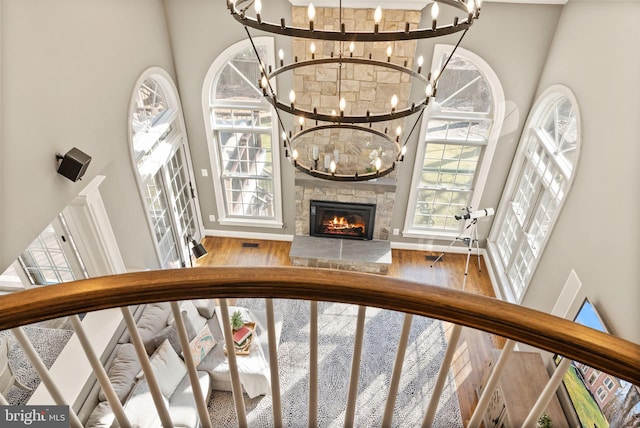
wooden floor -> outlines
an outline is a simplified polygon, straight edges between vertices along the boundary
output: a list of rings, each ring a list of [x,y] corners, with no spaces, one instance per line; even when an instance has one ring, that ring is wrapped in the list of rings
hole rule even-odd
[[[483,370],[490,357],[491,349],[503,347],[504,339],[493,335],[465,328],[462,333],[454,360],[452,364],[463,421],[468,421],[477,402],[476,389],[480,383]],[[289,251],[291,242],[207,237],[202,241],[209,254],[197,261],[197,266],[290,266]],[[467,255],[447,253],[434,265],[434,260],[440,253],[404,250],[392,250],[392,264],[389,275],[417,282],[462,289]],[[466,291],[494,297],[494,292],[483,262],[479,271],[477,256],[470,256],[468,272],[465,287]],[[452,325],[446,325],[447,332]]]

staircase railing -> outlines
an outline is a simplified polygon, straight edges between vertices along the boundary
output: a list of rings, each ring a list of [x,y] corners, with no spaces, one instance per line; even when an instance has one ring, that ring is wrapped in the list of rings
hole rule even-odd
[[[110,308],[122,307],[130,332],[135,330],[135,322],[125,313],[128,306],[137,304],[205,298],[240,298],[295,299],[346,303],[367,307],[374,307],[437,319],[495,334],[511,340],[545,350],[588,365],[640,386],[640,345],[618,338],[542,312],[491,298],[443,287],[425,285],[386,276],[320,269],[288,267],[214,267],[151,271],[88,279],[59,285],[28,290],[0,297],[0,330],[13,329],[36,322]],[[229,362],[239,424],[245,427],[246,421],[243,417],[242,390],[234,370],[235,358],[231,352]],[[188,345],[187,335],[177,304],[172,304],[182,344]],[[273,307],[267,309],[269,343],[273,342]],[[159,407],[162,420],[169,426],[171,419]],[[205,417],[206,407],[199,396],[200,415]],[[132,340],[142,355],[144,351],[132,332]],[[347,402],[346,426],[353,409]],[[362,328],[358,325],[354,355],[358,350],[358,336]],[[194,367],[189,367],[190,377],[197,383]],[[222,314],[228,316],[225,300],[221,306]],[[225,338],[228,347],[234,346],[228,333]],[[279,399],[279,392],[273,387],[274,403]],[[143,363],[145,375],[152,370]],[[277,368],[272,366],[271,373],[277,375]],[[271,361],[277,360],[277,355],[271,355]],[[276,425],[279,417],[274,410]],[[106,381],[97,373],[100,382]],[[201,394],[195,386],[194,393]],[[273,347],[270,354],[278,351]],[[310,373],[311,379],[318,374]]]

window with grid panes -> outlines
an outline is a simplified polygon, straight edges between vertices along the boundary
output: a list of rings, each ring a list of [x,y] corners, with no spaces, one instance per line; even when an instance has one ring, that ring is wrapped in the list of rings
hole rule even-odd
[[[566,89],[548,93],[532,111],[532,120],[523,134],[524,149],[514,162],[518,166],[515,187],[510,190],[511,197],[505,206],[500,207],[502,221],[496,227],[495,246],[508,281],[509,294],[514,301],[520,301],[528,284],[569,188],[579,151],[578,124],[578,114],[575,100]]]
[[[459,49],[449,62],[439,80],[436,95],[426,116],[423,120],[424,138],[417,154],[409,206],[405,223],[405,234],[458,234],[465,226],[464,222],[455,219],[455,215],[460,215],[464,208],[478,202],[484,181],[478,178],[484,162],[487,169],[491,156],[485,156],[488,146],[495,145],[496,139],[492,134],[496,113],[494,91],[486,74],[493,73],[487,65],[480,61],[472,61],[470,52]],[[446,62],[452,47],[435,49],[434,63],[440,67]]]
[[[279,182],[277,138],[274,138],[274,118],[270,104],[264,100],[262,89],[257,85],[260,78],[260,66],[252,46],[247,42],[239,42],[220,57],[228,58],[222,63],[214,64],[209,72],[213,75],[209,100],[212,135],[210,140],[215,160],[213,169],[218,179],[214,180],[218,210],[222,223],[239,221],[243,224],[280,225],[282,221]],[[257,38],[255,45],[262,59],[267,59],[272,63],[272,38]]]
[[[189,161],[187,141],[183,125],[177,91],[164,70],[154,69],[144,72],[133,96],[130,123],[132,155],[137,170],[141,193],[146,207],[148,220],[154,235],[160,264],[164,268],[174,268],[186,265],[186,261],[190,256],[187,238],[199,240],[202,234],[192,181],[193,175]]]

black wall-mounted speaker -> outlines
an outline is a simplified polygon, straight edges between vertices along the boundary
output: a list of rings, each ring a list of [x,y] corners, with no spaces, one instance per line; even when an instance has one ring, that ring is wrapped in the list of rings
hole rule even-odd
[[[80,150],[74,147],[63,156],[59,154],[56,154],[57,159],[61,160],[57,172],[72,181],[75,182],[81,179],[85,172],[92,158]]]

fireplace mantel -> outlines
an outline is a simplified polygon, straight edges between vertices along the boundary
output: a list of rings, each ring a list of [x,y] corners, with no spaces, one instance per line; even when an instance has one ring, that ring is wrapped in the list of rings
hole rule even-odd
[[[305,187],[319,187],[341,189],[346,189],[362,191],[374,191],[375,193],[396,192],[397,183],[395,178],[383,177],[367,181],[359,181],[355,182],[351,181],[339,181],[327,180],[311,176],[298,171],[296,171],[295,178],[295,185]]]

